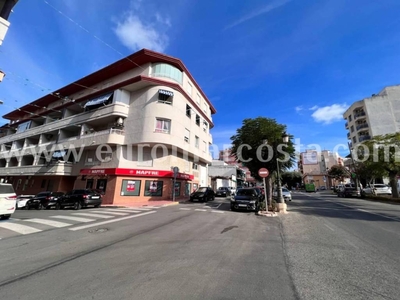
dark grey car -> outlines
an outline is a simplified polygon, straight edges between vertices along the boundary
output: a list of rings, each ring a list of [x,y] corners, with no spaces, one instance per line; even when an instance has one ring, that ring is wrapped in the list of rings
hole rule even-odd
[[[236,195],[231,199],[231,203],[230,206],[232,211],[239,210],[256,211],[256,210],[259,206],[260,196],[258,192],[255,188],[244,188],[237,190]]]

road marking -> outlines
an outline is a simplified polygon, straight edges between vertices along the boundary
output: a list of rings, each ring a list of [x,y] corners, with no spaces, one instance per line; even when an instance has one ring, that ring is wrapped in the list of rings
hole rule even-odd
[[[87,225],[71,228],[69,228],[69,230],[74,231],[85,229],[97,226],[99,226],[112,223],[121,221],[133,218],[139,217],[158,212],[156,211],[148,211],[150,212],[145,212],[140,214],[132,215],[111,220],[105,221]]]
[[[143,211],[151,211],[151,209],[149,208],[143,208],[133,207],[131,208],[119,208],[116,210],[121,211],[130,211],[134,210]]]
[[[64,227],[71,226],[72,224],[57,221],[45,219],[32,218],[34,219],[27,219],[22,221],[27,222],[31,222],[46,225],[59,228]]]
[[[28,226],[20,224],[13,223],[9,222],[11,223],[4,223],[0,224],[0,227],[16,232],[24,235],[38,232],[40,232],[43,230],[38,229]]]
[[[192,210],[189,208],[178,208],[181,210]]]
[[[104,208],[106,209],[100,209],[103,211],[110,211],[121,212],[136,213],[143,211],[141,210],[136,210],[136,209],[134,210],[130,209],[126,210],[122,209],[110,209]],[[146,211],[148,211],[147,209]]]
[[[334,232],[335,230],[328,225],[324,223],[324,225],[332,231]]]
[[[127,212],[118,212],[102,211],[95,210],[90,212],[93,213],[91,212],[95,213],[106,214],[114,215],[125,216],[130,214]]]
[[[206,212],[208,210],[202,209],[195,209],[195,211],[199,211]]]
[[[215,213],[219,213],[223,214],[224,212],[223,211],[211,210],[211,212]]]
[[[356,249],[358,249],[360,248],[348,240],[345,241],[348,243],[348,244]]]
[[[111,216],[99,214],[89,213],[75,213],[72,215],[85,216],[97,218],[112,218],[116,216]]]
[[[55,218],[69,220],[81,222],[91,222],[97,220],[95,219],[91,219],[78,217],[68,216],[56,215],[58,216],[52,216],[50,217]]]

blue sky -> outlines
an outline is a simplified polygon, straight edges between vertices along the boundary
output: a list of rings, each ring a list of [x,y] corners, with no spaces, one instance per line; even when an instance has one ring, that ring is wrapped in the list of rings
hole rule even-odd
[[[297,150],[304,151],[307,145],[319,145],[322,149],[333,150],[340,144],[348,144],[342,114],[350,104],[380,91],[384,86],[400,84],[400,1],[396,0],[275,0],[222,0],[218,1],[150,0],[145,1],[73,0],[20,0],[9,18],[11,25],[0,50],[0,68],[7,74],[0,86],[0,111],[2,115],[93,72],[142,48],[147,48],[180,58],[188,68],[218,111],[214,118],[215,127],[212,131],[214,142],[220,148],[230,143],[230,138],[241,125],[243,118],[270,117],[287,126],[288,130],[303,146]],[[339,147],[339,154],[347,155],[348,151]]]

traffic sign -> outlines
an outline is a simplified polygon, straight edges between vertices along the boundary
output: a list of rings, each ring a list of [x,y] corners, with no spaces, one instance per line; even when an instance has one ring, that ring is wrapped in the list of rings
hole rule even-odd
[[[258,175],[263,178],[268,177],[269,175],[269,173],[268,169],[264,168],[260,168],[258,172]]]

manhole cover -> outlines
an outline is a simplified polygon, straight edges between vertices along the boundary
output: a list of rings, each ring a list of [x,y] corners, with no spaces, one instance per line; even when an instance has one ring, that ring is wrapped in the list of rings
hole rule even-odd
[[[102,233],[108,231],[108,229],[106,228],[97,228],[99,229],[90,230],[89,233]]]

